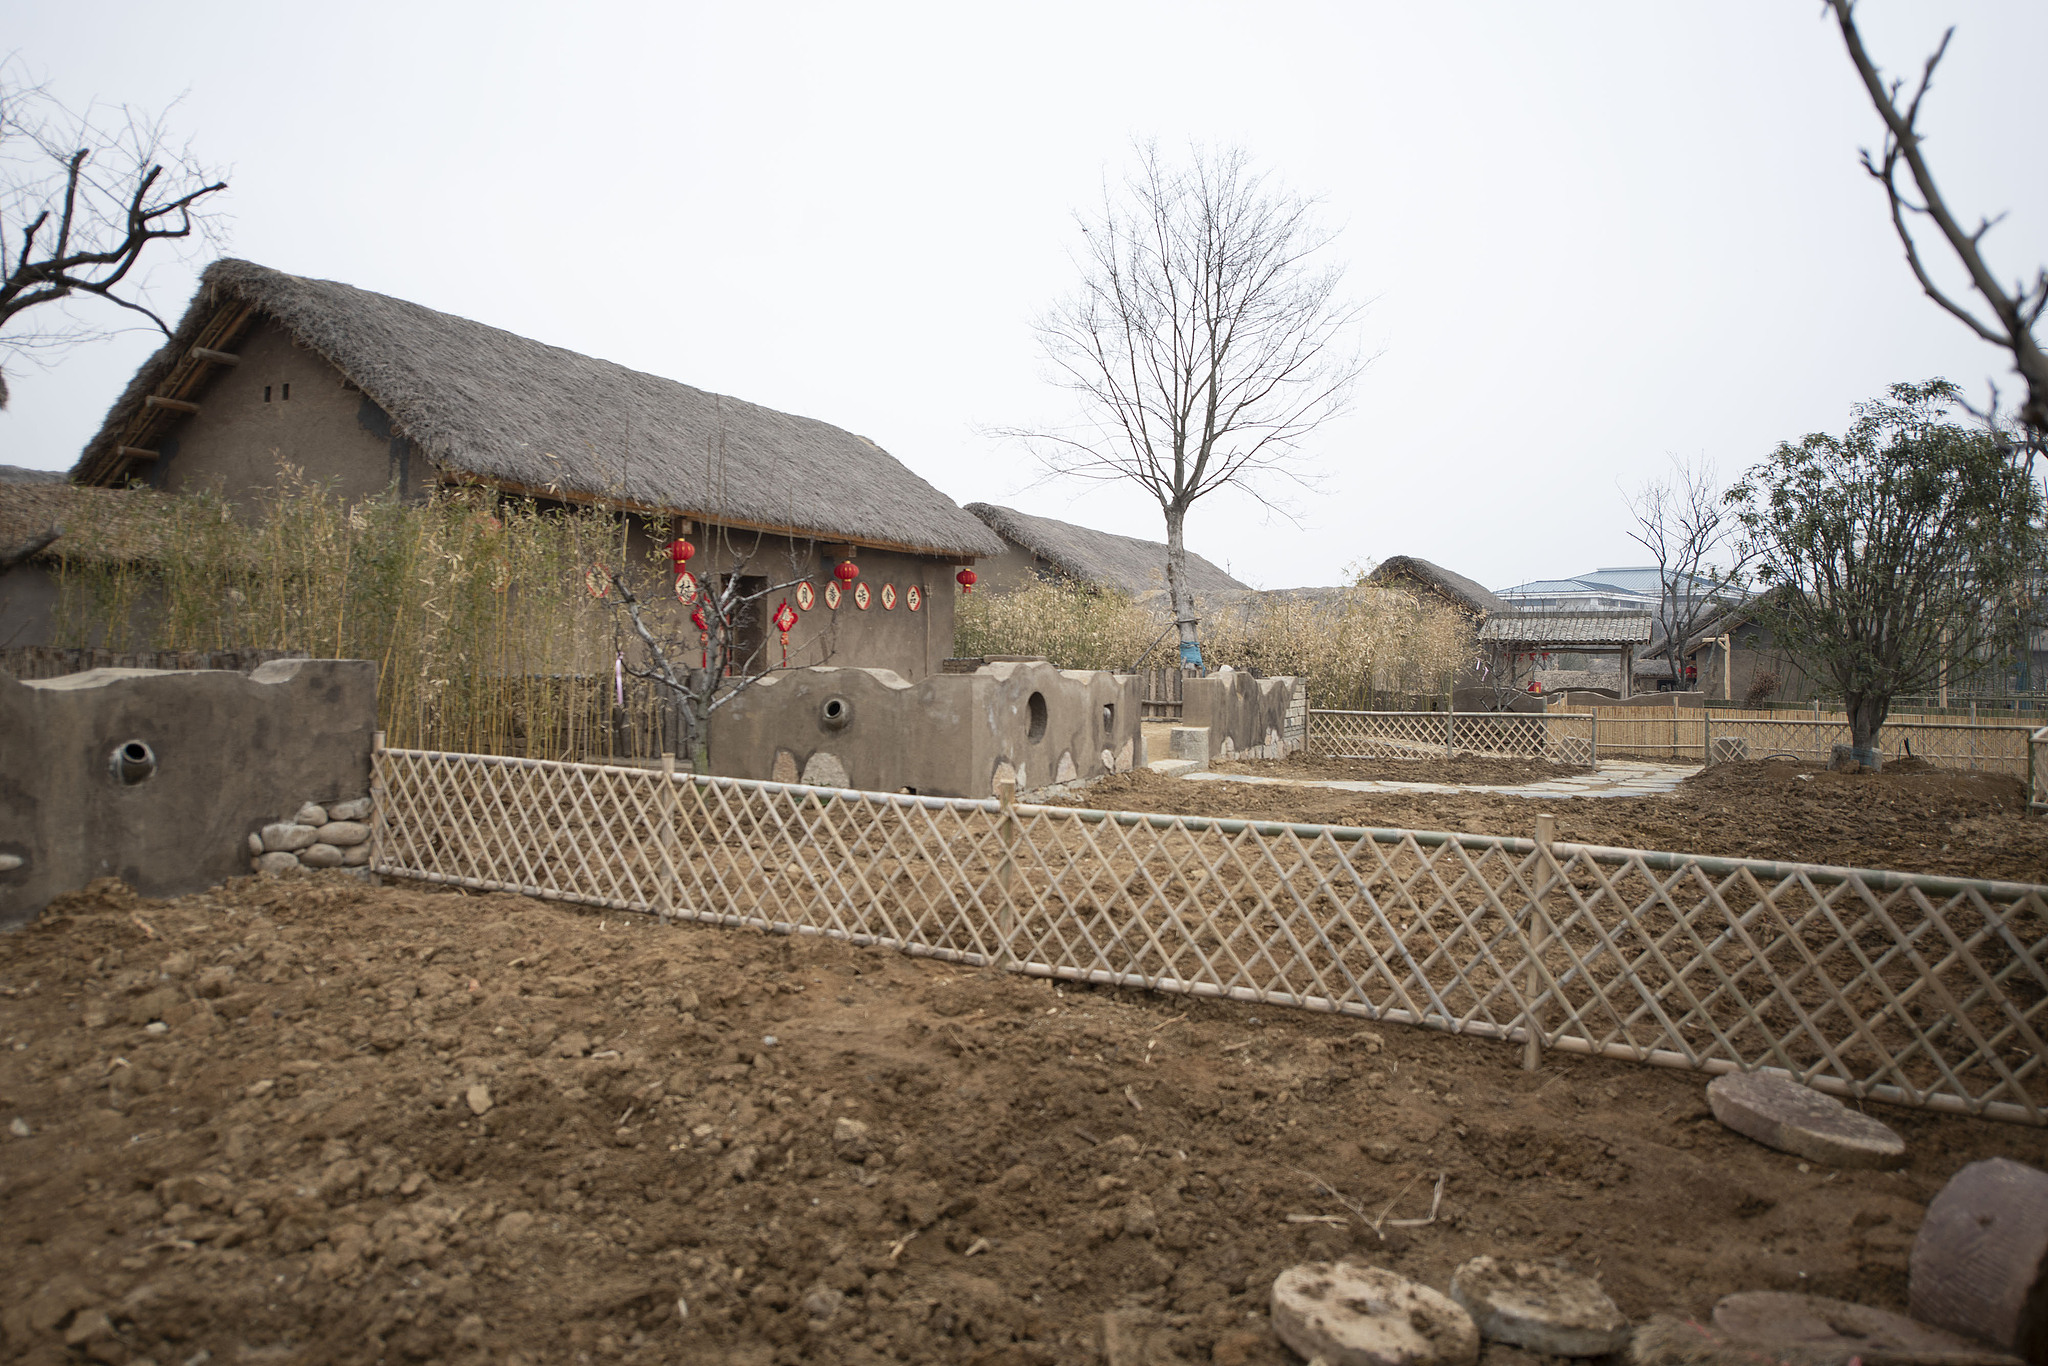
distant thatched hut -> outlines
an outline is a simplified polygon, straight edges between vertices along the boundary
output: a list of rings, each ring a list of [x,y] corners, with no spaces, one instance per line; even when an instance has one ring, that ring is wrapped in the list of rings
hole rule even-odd
[[[1120,590],[1134,597],[1166,586],[1167,546],[1163,543],[1114,534],[986,503],[970,503],[965,510],[981,520],[1002,541],[1003,551],[977,568],[984,584],[998,592],[1023,585],[1030,577],[1059,578]],[[1248,586],[1204,558],[1190,551],[1186,557],[1190,591],[1198,595],[1248,591]]]
[[[1476,582],[1419,557],[1397,555],[1388,558],[1375,567],[1368,577],[1370,582],[1391,588],[1399,588],[1446,603],[1468,617],[1481,621],[1490,616],[1511,610],[1510,604]]]
[[[650,552],[646,519],[665,519],[701,548],[691,570],[771,583],[811,581],[818,601],[791,637],[791,660],[889,667],[911,678],[935,671],[951,649],[954,568],[1003,549],[982,524],[870,440],[825,423],[710,393],[347,284],[294,276],[239,260],[211,265],[171,340],[140,368],[71,473],[78,484],[119,485],[139,478],[167,492],[217,487],[234,499],[277,484],[285,462],[354,500],[392,490],[416,499],[438,484],[474,483],[548,502],[605,505],[637,518],[630,559]],[[855,557],[868,607],[848,596],[829,609],[824,590],[834,562]]]

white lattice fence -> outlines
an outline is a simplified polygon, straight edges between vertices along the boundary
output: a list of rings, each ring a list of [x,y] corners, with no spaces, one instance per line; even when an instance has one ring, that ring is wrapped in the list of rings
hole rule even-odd
[[[828,935],[1033,974],[1328,1010],[1516,1041],[1534,1024],[1543,1046],[1710,1071],[1779,1067],[1834,1092],[2036,1123],[2048,1122],[2042,1015],[2048,991],[2048,888],[1426,832],[1278,825],[843,791],[491,756],[386,750],[377,755],[373,866],[381,873],[679,917]]]
[[[1316,710],[1308,712],[1308,751],[1330,757],[1417,758],[1468,756],[1537,759],[1592,768],[1596,757],[1594,717],[1583,713],[1391,712]]]

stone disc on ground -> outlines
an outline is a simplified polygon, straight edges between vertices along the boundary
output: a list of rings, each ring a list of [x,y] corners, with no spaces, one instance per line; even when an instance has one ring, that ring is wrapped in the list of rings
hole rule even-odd
[[[1726,1073],[1709,1084],[1706,1094],[1714,1117],[1725,1126],[1770,1147],[1834,1167],[1890,1168],[1906,1162],[1904,1141],[1887,1126],[1845,1106],[1837,1100],[1778,1073]]]
[[[1273,1327],[1283,1343],[1308,1360],[1320,1359],[1329,1366],[1471,1366],[1477,1362],[1480,1338],[1471,1316],[1459,1305],[1437,1291],[1387,1270],[1348,1261],[1304,1263],[1282,1272],[1273,1282],[1271,1310]]]
[[[1714,1329],[1734,1341],[1780,1350],[1794,1348],[1828,1350],[1839,1349],[1844,1358],[1882,1353],[1888,1361],[1900,1357],[1923,1358],[1936,1363],[1959,1353],[1971,1353],[1988,1360],[1992,1355],[1983,1344],[1897,1313],[1821,1296],[1787,1292],[1765,1291],[1736,1293],[1719,1300],[1712,1313]]]
[[[1583,1357],[1611,1354],[1627,1347],[1630,1325],[1597,1281],[1588,1275],[1553,1265],[1480,1256],[1465,1263],[1453,1276],[1449,1295],[1471,1315],[1482,1337],[1548,1355]]]
[[[1931,1202],[1910,1254],[1909,1309],[1917,1318],[1961,1332],[1974,1332],[2032,1362],[2048,1362],[2048,1173],[2001,1156],[1965,1165]]]

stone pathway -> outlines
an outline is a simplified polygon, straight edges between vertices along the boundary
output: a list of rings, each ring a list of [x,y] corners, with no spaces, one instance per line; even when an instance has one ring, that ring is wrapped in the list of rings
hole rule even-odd
[[[1202,770],[1181,775],[1187,780],[1238,782],[1309,787],[1361,793],[1423,793],[1432,794],[1493,793],[1540,799],[1595,797],[1634,797],[1672,793],[1685,779],[1703,770],[1699,766],[1676,764],[1603,760],[1597,771],[1550,778],[1522,785],[1462,785],[1382,780],[1316,780],[1272,777]]]

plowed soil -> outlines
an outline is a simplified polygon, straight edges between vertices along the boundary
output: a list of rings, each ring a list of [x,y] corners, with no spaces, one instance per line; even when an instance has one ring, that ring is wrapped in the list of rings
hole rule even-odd
[[[1144,1363],[1288,1363],[1263,1317],[1272,1277],[1294,1261],[1353,1253],[1444,1289],[1455,1266],[1480,1252],[1563,1258],[1599,1274],[1625,1313],[1700,1312],[1735,1289],[1798,1288],[1903,1309],[1908,1250],[1925,1204],[1963,1163],[1997,1154],[2048,1165],[2048,1133],[1871,1106],[1909,1140],[1911,1166],[1897,1173],[1816,1169],[1720,1129],[1693,1074],[1556,1054],[1525,1074],[1515,1047],[1309,1013],[1050,983],[809,938],[650,921],[518,898],[383,887],[332,873],[253,881],[163,904],[99,883],[0,943],[0,1269],[5,1358],[33,1362],[362,1362],[1095,1362],[1108,1315]],[[1534,1360],[1489,1346],[1488,1366]]]
[[[1405,828],[1530,837],[1539,810],[1557,815],[1558,839],[1590,844],[2026,882],[2048,882],[2048,821],[2027,816],[2025,784],[2010,776],[1934,768],[1912,760],[1875,774],[1839,774],[1805,762],[1765,760],[1715,765],[1688,779],[1672,794],[1633,798],[1534,799],[1510,794],[1363,794],[1316,788],[1169,779],[1146,770],[1104,779],[1061,803],[1139,811],[1352,826]],[[1445,777],[1446,760],[1289,760],[1234,764],[1228,771],[1277,777],[1442,782],[1534,781],[1544,773],[1517,779]]]

